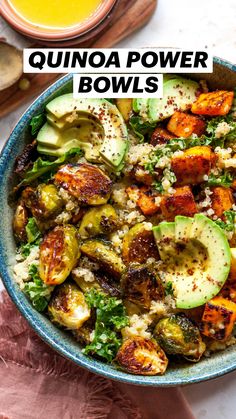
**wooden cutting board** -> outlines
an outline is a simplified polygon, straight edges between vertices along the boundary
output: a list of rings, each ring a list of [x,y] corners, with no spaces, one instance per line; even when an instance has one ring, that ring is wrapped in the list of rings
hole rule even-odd
[[[104,48],[108,48],[113,46],[143,26],[148,22],[155,10],[157,4],[157,0],[120,0],[113,14],[110,18],[110,23],[99,34],[95,32],[93,37],[78,44],[73,45],[74,48],[79,47]],[[60,74],[26,74],[25,76],[30,82],[30,86],[28,90],[24,91],[20,90],[17,83],[10,87],[0,92],[0,117],[4,116],[26,102],[31,98],[39,94],[47,87],[60,77]],[[32,48],[37,45],[32,44]]]

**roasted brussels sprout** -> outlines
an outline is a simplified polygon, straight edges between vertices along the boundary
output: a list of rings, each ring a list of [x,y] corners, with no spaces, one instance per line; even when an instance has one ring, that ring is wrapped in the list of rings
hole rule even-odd
[[[193,323],[193,322],[182,313],[177,313],[179,314],[174,314],[167,318],[161,319],[157,324],[154,331],[154,336],[157,341],[167,354],[178,354],[183,356],[189,360],[198,361],[204,352],[206,347],[202,339],[198,328]]]
[[[78,267],[79,268],[76,267],[72,272],[72,278],[84,293],[89,291],[92,289],[96,289],[101,290],[101,287],[95,276],[95,273],[90,272],[89,270]]]
[[[27,210],[23,202],[21,201],[20,201],[17,206],[14,214],[13,223],[13,229],[15,237],[19,242],[24,242],[27,240],[26,227],[28,221],[28,217]]]
[[[90,321],[88,320],[78,329],[74,329],[73,331],[73,335],[76,340],[83,345],[88,345],[90,344],[92,340],[91,338],[93,329],[89,326],[86,324]]]
[[[148,258],[152,258],[159,259],[157,247],[154,239],[152,230],[148,229],[147,223],[138,223],[130,229],[128,233],[125,236],[123,242],[123,247],[122,252],[123,258],[126,263],[134,262],[141,263],[145,263]]]
[[[111,191],[112,183],[109,177],[100,169],[96,166],[89,164],[82,163],[84,164],[68,164],[59,169],[55,176],[55,180],[56,184],[68,191],[68,193],[75,197],[81,204],[90,205],[100,205],[105,204],[108,200],[110,196]]]
[[[154,273],[145,266],[135,265],[133,266],[129,266],[127,270],[124,274],[122,278],[121,284],[124,295],[126,299],[146,309],[149,309],[152,300],[157,300],[163,298],[163,288],[156,277]]]
[[[57,214],[61,209],[63,205],[63,201],[59,194],[57,189],[55,185],[51,184],[40,184],[35,191],[32,187],[28,187],[24,190],[22,194],[22,198],[25,204],[30,210],[35,218],[41,220],[45,220]]]
[[[96,289],[111,296],[120,297],[120,291],[118,287],[116,282],[110,277],[109,277],[100,270],[92,273],[88,272],[82,268],[78,267],[72,271],[72,277],[77,284],[83,292],[87,292],[92,289]]]
[[[79,233],[82,238],[87,238],[99,235],[108,233],[114,231],[118,223],[118,217],[114,208],[110,204],[106,204],[101,206],[94,208],[89,209],[84,216],[80,224]]]
[[[77,237],[77,231],[75,227],[68,225],[56,227],[45,236],[40,246],[40,252],[39,271],[40,277],[47,285],[54,285],[61,284],[67,278],[71,271],[75,266],[77,261],[80,256],[79,243]]]
[[[147,375],[151,375],[164,374],[166,370],[168,364],[168,360],[164,352],[157,343],[151,340],[137,336],[133,338],[124,341],[117,354],[116,359],[122,368],[126,371],[133,374]]]
[[[18,175],[22,177],[24,177],[24,175],[28,168],[32,165],[33,161],[35,161],[37,157],[37,143],[35,139],[31,144],[27,144],[20,155],[16,158],[15,163],[14,172]]]
[[[90,239],[85,242],[81,247],[81,252],[91,259],[98,263],[100,267],[104,269],[107,272],[111,274],[114,278],[119,279],[125,268],[121,258],[112,250],[108,244],[98,240]]]
[[[69,329],[78,329],[89,319],[90,315],[90,310],[85,300],[84,294],[80,291],[76,284],[66,283],[56,288],[54,293],[49,303],[48,308],[48,312],[50,317],[52,321]]]

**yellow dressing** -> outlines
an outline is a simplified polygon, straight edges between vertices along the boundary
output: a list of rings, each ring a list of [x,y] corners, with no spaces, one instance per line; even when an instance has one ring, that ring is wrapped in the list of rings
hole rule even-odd
[[[35,25],[40,27],[61,28],[66,28],[71,27],[86,20],[88,18],[93,14],[102,2],[104,0],[31,0],[8,0],[11,5],[21,17]]]

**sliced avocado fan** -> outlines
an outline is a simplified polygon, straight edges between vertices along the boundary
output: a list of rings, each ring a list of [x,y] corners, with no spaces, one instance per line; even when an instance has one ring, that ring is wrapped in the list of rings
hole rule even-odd
[[[141,99],[133,99],[133,110],[138,113],[145,120],[151,123],[158,122],[167,118],[173,115],[176,110],[180,110],[184,111],[188,109],[196,100],[199,89],[199,84],[195,81],[183,78],[179,76],[169,75],[164,75],[163,80],[163,98]]]
[[[127,128],[122,116],[116,106],[104,99],[74,99],[72,93],[59,96],[46,105],[47,119],[47,123],[42,127],[37,136],[38,146],[38,152],[42,154],[54,156],[60,156],[73,147],[81,147],[85,152],[85,157],[90,161],[95,161],[99,158],[116,171],[121,165],[128,147],[128,135]]]
[[[160,274],[164,283],[172,282],[174,293],[176,300],[176,307],[182,309],[188,309],[200,306],[204,304],[212,298],[217,295],[227,279],[230,270],[231,260],[231,253],[229,244],[224,232],[220,227],[207,217],[201,214],[197,214],[192,218],[180,216],[175,217],[175,222],[170,223],[164,222],[153,228],[154,236],[156,241],[160,256],[163,262],[163,268],[160,268]]]

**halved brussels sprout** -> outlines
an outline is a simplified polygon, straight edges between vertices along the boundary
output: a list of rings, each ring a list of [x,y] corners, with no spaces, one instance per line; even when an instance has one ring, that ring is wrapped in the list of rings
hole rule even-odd
[[[145,266],[136,265],[130,265],[127,270],[124,274],[121,281],[124,297],[128,300],[146,309],[150,309],[151,301],[161,299],[163,296],[163,288],[156,277],[152,271]]]
[[[96,289],[111,296],[116,297],[120,297],[120,291],[116,282],[112,278],[107,276],[104,272],[100,271],[93,272],[92,277],[90,271],[86,276],[86,270],[83,269],[81,273],[81,268],[75,268],[72,273],[72,276],[74,280],[83,292],[87,292],[92,289]]]
[[[81,222],[79,230],[79,234],[83,239],[99,235],[108,233],[114,231],[118,223],[118,217],[114,208],[111,205],[107,204],[98,207],[89,209],[84,216]]]
[[[59,194],[57,189],[55,185],[51,184],[39,184],[36,190],[30,187],[25,188],[22,194],[22,198],[25,204],[30,210],[35,218],[37,218],[40,220],[44,220],[49,218],[57,214],[61,210],[63,205],[63,201]]]
[[[98,263],[105,271],[111,274],[114,278],[119,279],[125,268],[121,258],[111,249],[109,245],[99,240],[91,239],[85,241],[81,248],[81,252],[91,259]]]
[[[76,284],[66,283],[56,288],[50,301],[48,307],[48,311],[51,321],[63,326],[69,329],[78,329],[89,319],[90,315],[90,310],[85,300],[84,294],[80,291]]]
[[[27,210],[23,202],[21,201],[20,201],[17,206],[14,214],[13,223],[13,231],[15,236],[18,241],[23,242],[27,241],[26,226],[28,222],[28,217]]]
[[[167,318],[162,318],[157,324],[154,331],[154,336],[157,341],[166,353],[175,355],[176,354],[182,355],[191,361],[198,361],[204,352],[206,348],[205,344],[202,340],[198,327],[187,317],[182,313],[177,313],[179,314],[174,314]]]
[[[39,271],[40,277],[47,285],[53,285],[62,284],[69,275],[71,271],[75,266],[80,255],[79,244],[77,236],[77,231],[75,227],[68,225],[56,227],[45,236],[40,246],[40,252]]]
[[[145,263],[148,258],[152,258],[159,259],[157,247],[154,238],[152,230],[148,229],[147,223],[139,223],[134,225],[125,236],[123,242],[123,247],[122,251],[123,257],[126,263],[134,262],[141,263]]]
[[[112,182],[108,176],[100,169],[96,166],[89,164],[84,163],[82,164],[68,164],[59,169],[55,176],[55,180],[56,184],[68,191],[68,193],[77,199],[81,204],[90,205],[100,205],[105,204],[108,200],[111,194]]]
[[[72,272],[72,277],[73,279],[83,292],[85,293],[91,290],[91,289],[95,289],[102,290],[102,289],[97,280],[94,273],[90,272],[88,269],[84,269],[79,267],[78,268],[76,267]]]
[[[164,352],[157,343],[152,340],[137,336],[133,338],[125,340],[119,350],[117,354],[116,359],[122,368],[126,371],[133,374],[147,375],[151,375],[164,374],[166,370],[168,364],[168,360]]]

